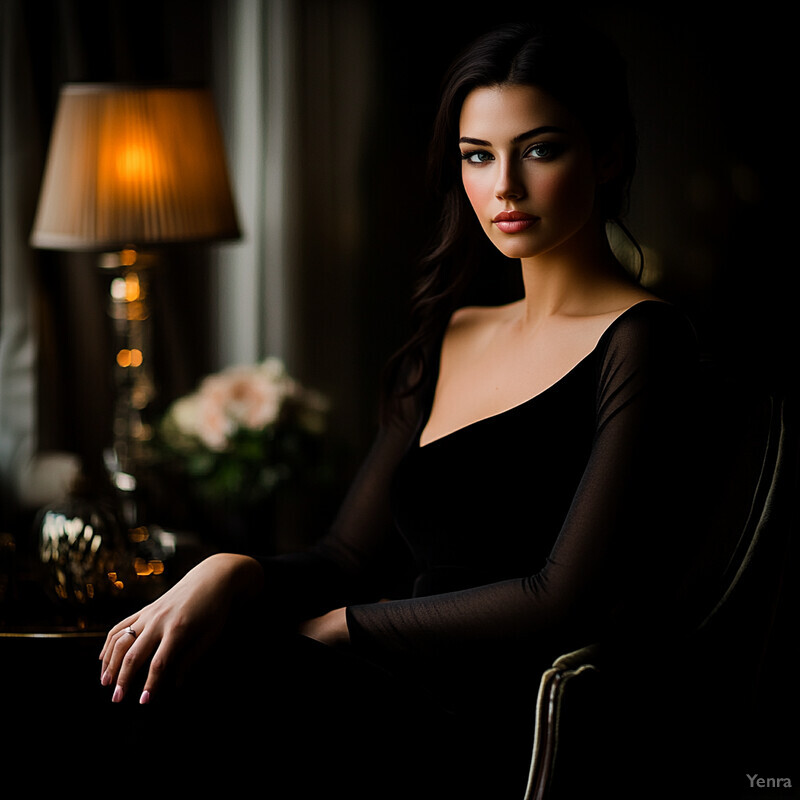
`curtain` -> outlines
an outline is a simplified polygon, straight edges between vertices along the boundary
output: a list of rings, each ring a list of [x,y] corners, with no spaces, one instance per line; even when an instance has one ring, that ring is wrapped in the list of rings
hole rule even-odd
[[[40,171],[40,142],[37,133],[38,110],[34,104],[33,77],[29,64],[20,52],[25,46],[16,35],[22,26],[22,3],[9,2],[2,5],[0,20],[0,170],[0,304],[0,482],[0,526],[10,525],[15,498],[20,491],[22,470],[30,461],[35,445],[35,406],[36,400],[35,363],[36,351],[31,326],[33,300],[32,279],[32,257],[25,245],[25,227],[31,217],[36,197],[36,188],[28,177]]]
[[[230,0],[217,6],[215,20],[217,63],[215,86],[226,130],[234,184],[239,197],[245,235],[241,243],[214,253],[219,348],[215,354],[218,364],[250,362],[271,354],[283,359],[292,374],[332,397],[334,424],[344,440],[361,444],[372,431],[374,419],[368,398],[376,392],[375,369],[364,371],[362,294],[369,209],[364,179],[370,123],[375,112],[374,4],[360,0],[319,0],[254,2]]]

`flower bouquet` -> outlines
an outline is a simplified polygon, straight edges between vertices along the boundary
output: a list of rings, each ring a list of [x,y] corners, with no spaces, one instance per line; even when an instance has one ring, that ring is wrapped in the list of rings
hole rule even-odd
[[[327,403],[321,395],[302,386],[291,377],[280,360],[273,357],[253,366],[234,366],[205,378],[194,392],[177,400],[169,407],[160,424],[158,438],[162,451],[177,470],[188,480],[191,491],[202,501],[241,508],[253,507],[270,498],[282,483],[301,477],[315,468],[319,457],[319,441],[325,430]]]

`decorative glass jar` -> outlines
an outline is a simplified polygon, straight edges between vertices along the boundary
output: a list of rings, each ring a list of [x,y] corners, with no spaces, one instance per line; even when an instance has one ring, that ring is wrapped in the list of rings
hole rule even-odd
[[[132,558],[114,510],[104,503],[77,496],[70,496],[64,500],[44,507],[37,516],[36,527],[39,566],[42,570],[43,587],[50,598],[62,607],[70,609],[84,619],[90,610],[123,593]]]

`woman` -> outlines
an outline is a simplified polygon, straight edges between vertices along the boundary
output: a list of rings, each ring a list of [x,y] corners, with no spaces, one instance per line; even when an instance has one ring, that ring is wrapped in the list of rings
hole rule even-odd
[[[269,650],[306,654],[293,635],[300,633],[311,661],[337,659],[337,676],[355,675],[342,696],[337,718],[376,707],[381,739],[410,718],[420,757],[436,743],[454,746],[432,758],[452,788],[452,767],[473,788],[484,779],[496,791],[506,780],[510,797],[524,784],[537,675],[559,652],[642,625],[672,625],[674,568],[681,548],[670,525],[680,497],[678,462],[685,457],[682,419],[694,363],[694,339],[686,319],[633,280],[609,248],[605,224],[620,217],[635,161],[635,141],[621,60],[601,38],[576,26],[508,26],[481,39],[453,64],[435,127],[432,162],[443,208],[439,240],[426,260],[416,301],[416,333],[391,364],[384,420],[379,435],[329,534],[308,553],[259,560],[223,553],[204,561],[159,600],[111,629],[102,653],[102,681],[120,702],[151,658],[139,701],[155,704],[168,672],[217,639],[236,606],[258,608]],[[520,270],[523,296],[499,305],[472,304],[470,294],[496,270]],[[502,267],[484,254],[486,242],[505,258]],[[389,748],[388,762],[402,750],[401,736]],[[370,703],[360,702],[368,680]]]

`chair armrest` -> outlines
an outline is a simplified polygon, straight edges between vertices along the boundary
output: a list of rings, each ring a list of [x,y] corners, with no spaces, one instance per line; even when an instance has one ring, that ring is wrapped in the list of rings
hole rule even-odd
[[[601,647],[599,643],[594,643],[561,655],[553,663],[552,668],[567,673],[571,673],[583,668],[597,668],[601,660]]]
[[[559,751],[560,722],[567,686],[586,679],[597,671],[596,662],[600,654],[600,645],[593,644],[564,654],[557,658],[551,667],[542,674],[537,699],[534,739],[525,800],[544,800],[546,790],[553,784],[557,755]]]

